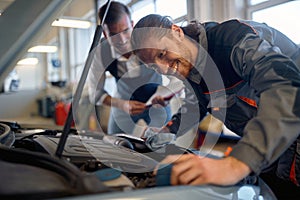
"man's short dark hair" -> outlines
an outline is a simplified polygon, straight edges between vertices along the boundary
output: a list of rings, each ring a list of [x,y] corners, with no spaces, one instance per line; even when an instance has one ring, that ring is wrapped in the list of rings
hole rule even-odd
[[[107,13],[105,20],[105,23],[108,24],[116,23],[121,17],[124,14],[128,15],[128,16],[131,20],[131,13],[128,7],[125,5],[119,2],[115,1],[111,1],[108,12]],[[100,20],[100,23],[102,23],[102,20],[104,16],[108,3],[107,3],[104,5],[99,9],[98,16]]]

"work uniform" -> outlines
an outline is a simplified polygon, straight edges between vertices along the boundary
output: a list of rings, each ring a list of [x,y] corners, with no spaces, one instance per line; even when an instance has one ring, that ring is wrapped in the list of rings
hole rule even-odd
[[[200,34],[196,36],[189,36],[197,39],[200,45],[199,52],[196,64],[185,81],[187,99],[179,112],[173,116],[167,127],[174,133],[181,134],[200,121],[209,113],[223,121],[226,127],[242,137],[234,147],[230,155],[247,164],[255,174],[259,174],[275,163],[276,173],[278,177],[300,185],[300,145],[299,141],[300,125],[300,51],[298,46],[281,33],[263,24],[247,21],[230,20],[220,24],[215,22],[199,24]]]
[[[107,40],[102,40],[95,53],[95,57],[92,63],[88,78],[89,86],[89,96],[91,102],[97,105],[102,105],[103,101],[108,94],[108,93],[104,88],[106,77],[105,72],[109,71],[116,81],[116,91],[110,91],[110,93],[113,97],[125,100],[134,100],[146,103],[149,98],[154,94],[158,86],[162,85],[162,76],[157,73],[153,70],[148,68],[143,64],[138,61],[135,55],[130,56],[128,59],[120,55],[115,54],[112,56],[110,45],[108,44]],[[135,124],[141,119],[151,126],[161,127],[166,121],[170,120],[171,114],[170,105],[162,108],[151,108],[140,114],[131,116],[127,113],[115,107],[111,107],[108,128],[108,134],[119,133],[123,133],[132,134],[135,128]]]

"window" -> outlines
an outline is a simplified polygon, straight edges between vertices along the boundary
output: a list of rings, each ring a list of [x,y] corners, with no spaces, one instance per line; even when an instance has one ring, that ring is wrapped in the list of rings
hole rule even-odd
[[[164,15],[168,15],[173,18],[171,19],[176,19],[183,16],[187,14],[187,6],[186,1],[182,0],[156,0],[156,10],[158,14]]]
[[[145,2],[146,1],[143,1],[136,3],[131,7],[132,11],[132,18],[134,22],[135,23],[136,23],[143,17],[148,14],[155,13],[155,6],[153,1],[149,1]]]
[[[300,44],[300,26],[299,22],[300,16],[300,0],[294,1],[283,1],[280,5],[276,0],[277,4],[273,4],[272,5],[273,1],[269,1],[258,6],[249,7],[251,11],[250,10],[251,19],[260,22],[264,22],[273,27],[277,29],[286,35],[291,39],[297,44]]]
[[[175,22],[179,24],[183,22],[186,18],[187,14],[187,1],[185,0],[145,0],[143,1],[139,1],[131,6],[132,13],[132,17],[135,23],[140,19],[145,16],[149,14],[157,14],[170,16],[174,21]]]
[[[255,5],[265,2],[270,0],[249,0],[249,4],[251,5]]]

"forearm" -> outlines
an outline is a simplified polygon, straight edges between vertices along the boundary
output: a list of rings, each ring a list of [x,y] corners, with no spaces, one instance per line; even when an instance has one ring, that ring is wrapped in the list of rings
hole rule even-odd
[[[171,155],[166,157],[161,163],[172,163],[173,165],[172,169],[171,180],[170,180],[172,185],[199,185],[208,184],[223,185],[223,186],[236,184],[251,173],[251,169],[244,163],[233,157],[229,157],[217,159],[210,158],[206,157],[202,157],[194,154],[185,154],[183,155]]]
[[[103,104],[111,107],[115,107],[119,109],[123,110],[123,109],[122,105],[124,104],[124,100],[112,97],[113,96],[107,95],[103,101]]]
[[[249,121],[244,131],[244,136],[234,148],[231,155],[241,160],[249,165],[255,173],[259,173],[266,167],[277,160],[282,154],[291,144],[298,137],[300,128],[300,120],[299,113],[295,112],[295,109],[300,107],[298,102],[296,94],[300,92],[297,88],[293,88],[289,86],[282,86],[276,89],[274,88],[267,91],[261,94],[260,107],[258,111],[258,115]]]
[[[300,86],[299,69],[290,59],[280,52],[276,46],[272,46],[266,41],[261,39],[254,35],[249,35],[233,48],[232,63],[235,70],[244,80],[248,82],[250,87],[255,91],[255,96],[259,98],[259,102],[256,115],[252,119],[248,121],[247,125],[244,130],[243,137],[233,149],[231,155],[247,164],[255,173],[259,173],[265,168],[277,160],[298,136],[300,128],[300,113],[297,112],[300,104],[298,99],[299,97]],[[243,64],[248,62],[248,66]]]

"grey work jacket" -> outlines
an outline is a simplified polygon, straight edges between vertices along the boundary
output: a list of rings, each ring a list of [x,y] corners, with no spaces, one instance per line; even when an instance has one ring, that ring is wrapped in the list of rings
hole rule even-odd
[[[202,27],[199,42],[201,46],[197,64],[186,81],[187,93],[187,99],[179,112],[172,117],[172,122],[168,125],[171,132],[181,134],[194,124],[202,120],[207,112],[222,120],[227,127],[242,137],[234,147],[230,155],[247,164],[257,174],[276,161],[296,140],[300,132],[300,51],[298,46],[281,33],[263,24],[247,21],[231,20],[205,29],[205,23]],[[201,61],[204,57],[202,48],[208,52],[205,62]],[[211,60],[215,64],[218,72],[211,70]],[[221,83],[215,83],[219,76]],[[299,177],[300,169],[297,170]]]

